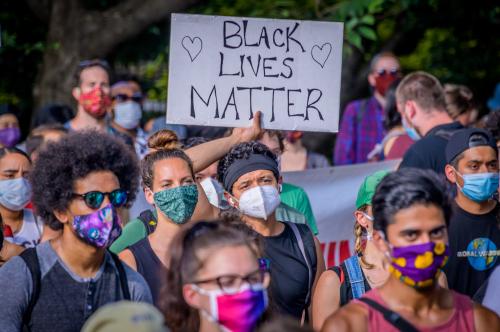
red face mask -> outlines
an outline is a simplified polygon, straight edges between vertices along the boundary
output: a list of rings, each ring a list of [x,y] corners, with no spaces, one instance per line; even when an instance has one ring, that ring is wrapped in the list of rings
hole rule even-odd
[[[303,134],[301,131],[292,131],[286,133],[286,140],[291,143],[293,144],[294,143],[302,138]]]
[[[87,113],[96,118],[101,118],[105,116],[107,111],[111,104],[111,100],[110,96],[105,94],[100,87],[97,87],[86,93],[81,93],[79,98],[79,102]]]
[[[375,88],[377,92],[383,96],[386,94],[387,90],[392,83],[400,77],[396,75],[387,74],[383,75],[380,75],[376,76],[375,81]]]

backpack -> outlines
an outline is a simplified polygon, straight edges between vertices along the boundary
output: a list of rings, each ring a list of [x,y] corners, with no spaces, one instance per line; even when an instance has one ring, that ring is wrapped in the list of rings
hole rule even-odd
[[[143,224],[145,228],[146,232],[146,236],[152,233],[153,233],[156,228],[157,224],[157,219],[156,217],[151,210],[146,210],[142,212],[141,212],[138,218]]]
[[[32,312],[39,298],[41,286],[41,272],[36,247],[32,248],[29,248],[22,252],[20,256],[27,266],[30,272],[32,279],[33,291],[27,307],[23,315],[23,327],[22,331],[30,331],[29,324],[31,321]],[[127,279],[126,272],[122,263],[116,254],[109,252],[110,253],[118,271],[121,286],[124,297],[124,300],[131,300],[130,290],[129,289]]]
[[[358,259],[358,255],[353,255],[344,261],[341,265],[330,268],[338,275],[342,288],[346,280],[345,274],[347,274],[349,285],[351,288],[352,299],[358,299],[368,290],[365,287],[365,282],[363,274]],[[345,291],[340,293],[340,301],[341,305],[348,303],[351,299],[348,297],[347,288]]]

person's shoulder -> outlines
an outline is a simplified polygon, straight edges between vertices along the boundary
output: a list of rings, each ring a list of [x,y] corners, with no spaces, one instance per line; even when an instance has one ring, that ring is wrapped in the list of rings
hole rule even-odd
[[[130,221],[125,225],[119,238],[114,241],[110,248],[110,251],[116,254],[120,253],[122,251],[126,248],[136,243],[142,239],[146,236],[146,228],[143,222],[138,218],[137,218]]]
[[[360,304],[352,301],[341,308],[328,318],[322,328],[320,332],[327,332],[358,331],[367,331],[368,324],[367,323],[368,311],[365,307]]]
[[[480,304],[473,302],[474,319],[474,323],[476,331],[500,331],[500,317],[496,313]]]

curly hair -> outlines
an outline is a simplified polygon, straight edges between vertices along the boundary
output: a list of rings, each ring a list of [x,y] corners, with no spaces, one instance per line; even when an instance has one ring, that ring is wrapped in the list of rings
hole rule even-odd
[[[54,215],[55,210],[63,211],[67,209],[72,199],[75,181],[84,178],[94,171],[110,171],[115,174],[119,181],[120,187],[129,193],[127,207],[134,201],[138,186],[139,174],[138,162],[134,153],[122,142],[110,135],[92,130],[70,133],[60,141],[49,143],[46,148],[41,150],[30,176],[30,180],[33,191],[33,203],[37,213],[49,227],[55,230],[62,229],[62,225]]]
[[[252,155],[263,155],[272,159],[277,162],[276,156],[263,144],[255,141],[241,143],[233,147],[228,154],[225,155],[219,162],[217,169],[217,177],[220,182],[223,183],[224,176],[230,166],[237,160],[248,159]]]

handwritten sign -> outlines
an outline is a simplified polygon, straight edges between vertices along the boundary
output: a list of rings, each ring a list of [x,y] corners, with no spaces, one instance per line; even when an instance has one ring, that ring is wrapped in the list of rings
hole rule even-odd
[[[171,27],[167,116],[167,123],[233,127],[246,126],[256,111],[262,111],[264,128],[272,129],[333,132],[338,132],[343,23],[211,16],[179,14],[173,14]]]

